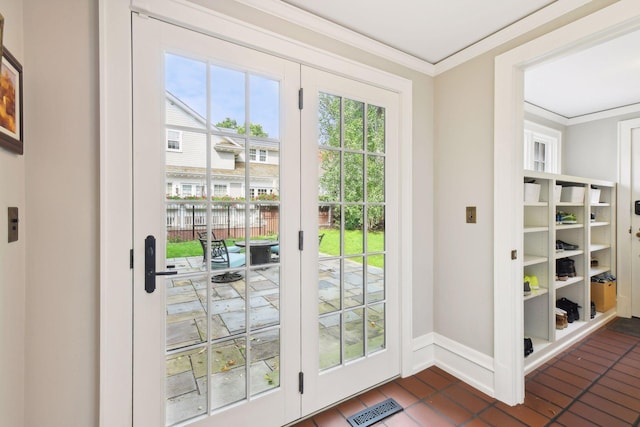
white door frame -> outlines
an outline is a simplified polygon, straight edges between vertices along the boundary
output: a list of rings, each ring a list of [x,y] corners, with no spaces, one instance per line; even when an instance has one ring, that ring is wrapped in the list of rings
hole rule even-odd
[[[522,226],[523,126],[524,119],[523,106],[524,87],[523,82],[524,71],[527,67],[585,47],[640,26],[640,3],[636,0],[621,0],[621,1],[496,57],[495,62],[494,169],[494,371],[495,397],[509,404],[516,404],[524,402],[523,323],[522,293],[512,284],[522,280],[522,259],[523,249]],[[518,250],[519,258],[513,261],[511,257],[511,250]]]
[[[632,240],[634,236],[631,229],[632,212],[631,187],[631,144],[632,140],[631,135],[632,129],[640,127],[640,118],[618,122],[618,129],[619,174],[617,218],[617,246],[618,250],[617,257],[618,262],[617,275],[617,311],[619,316],[626,317],[632,317],[632,296],[633,290],[632,281]]]
[[[133,10],[234,42],[347,77],[356,76],[361,81],[396,92],[400,95],[400,195],[401,210],[400,227],[400,266],[397,280],[401,287],[401,368],[403,376],[412,374],[413,321],[412,310],[412,119],[412,82],[407,79],[376,69],[265,30],[193,4],[171,0],[99,0],[100,114],[100,313],[100,426],[130,426],[132,421],[132,296],[131,292],[132,274],[129,264],[132,231],[131,154],[132,145],[131,78],[131,14]]]

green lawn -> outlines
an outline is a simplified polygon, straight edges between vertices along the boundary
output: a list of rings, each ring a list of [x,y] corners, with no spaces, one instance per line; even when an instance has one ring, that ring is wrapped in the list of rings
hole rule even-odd
[[[171,258],[198,256],[202,256],[202,248],[198,240],[184,242],[170,243],[167,244],[166,257]],[[320,247],[320,252],[327,254],[336,256],[340,254],[340,234],[339,230],[331,229],[322,229],[319,233],[324,235]],[[344,241],[345,255],[363,253],[363,233],[359,230],[345,231]],[[384,236],[383,232],[369,232],[367,237],[368,241],[368,252],[384,251]],[[384,258],[381,254],[380,256],[369,256],[368,261],[369,265],[383,267]],[[226,240],[228,246],[233,245],[234,240]]]

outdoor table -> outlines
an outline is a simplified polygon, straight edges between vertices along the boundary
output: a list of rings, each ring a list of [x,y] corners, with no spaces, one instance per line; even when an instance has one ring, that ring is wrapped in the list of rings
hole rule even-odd
[[[255,265],[264,264],[271,262],[271,247],[279,244],[279,240],[249,240],[251,265]],[[246,247],[246,241],[236,241],[234,245],[241,247]]]

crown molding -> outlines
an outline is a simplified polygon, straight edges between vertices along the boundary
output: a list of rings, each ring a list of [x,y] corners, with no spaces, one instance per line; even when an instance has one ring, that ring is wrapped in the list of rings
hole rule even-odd
[[[240,3],[261,11],[284,19],[290,22],[331,38],[339,40],[347,44],[419,72],[434,77],[480,55],[565,14],[591,1],[592,0],[567,0],[557,1],[541,9],[481,40],[437,63],[433,64],[379,42],[361,34],[279,0],[234,0]]]
[[[640,113],[640,103],[638,103],[611,109],[569,118],[555,113],[526,102],[524,104],[524,111],[565,126],[569,126],[620,116],[629,114]]]
[[[271,15],[276,16],[325,36],[335,39],[385,59],[431,76],[435,75],[435,65],[394,48],[330,21],[279,0],[234,0]]]
[[[543,25],[590,2],[592,0],[562,0],[553,3],[535,12],[483,39],[475,43],[447,58],[435,64],[435,74],[438,75],[491,50],[542,25]]]

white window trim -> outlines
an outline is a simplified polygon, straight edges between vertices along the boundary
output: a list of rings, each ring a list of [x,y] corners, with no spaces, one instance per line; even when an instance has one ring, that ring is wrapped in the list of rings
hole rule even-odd
[[[544,172],[561,174],[562,132],[558,130],[551,128],[530,121],[524,120],[524,170],[535,170],[534,163],[534,156],[535,142],[545,143],[546,149],[545,168]]]
[[[249,156],[250,162],[261,163],[268,163],[269,157],[269,151],[265,149],[255,149],[251,148],[249,152]],[[264,151],[264,160],[261,160],[261,153],[263,153]]]

